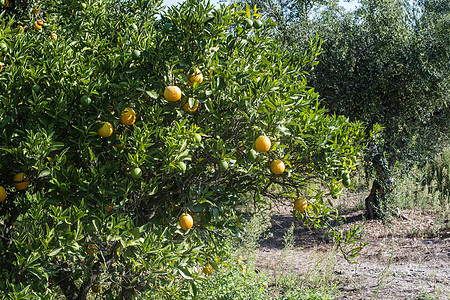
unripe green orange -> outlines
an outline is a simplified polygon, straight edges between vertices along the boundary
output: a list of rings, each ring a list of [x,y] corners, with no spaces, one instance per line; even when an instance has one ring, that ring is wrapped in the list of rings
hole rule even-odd
[[[259,20],[255,20],[253,24],[254,28],[257,29],[261,28],[263,25],[262,21],[258,19]]]
[[[219,163],[219,168],[222,170],[227,170],[228,168],[228,162],[225,160],[221,160]]]
[[[183,109],[184,111],[189,113],[193,113],[198,109],[199,103],[198,101],[195,101],[194,105],[191,109],[189,102],[190,101],[186,101],[183,105]]]
[[[131,171],[130,173],[133,179],[139,179],[142,175],[142,170],[138,167],[134,167]]]
[[[185,172],[187,167],[185,163],[183,161],[179,161],[181,162],[178,162],[178,166],[181,168],[182,172]]]

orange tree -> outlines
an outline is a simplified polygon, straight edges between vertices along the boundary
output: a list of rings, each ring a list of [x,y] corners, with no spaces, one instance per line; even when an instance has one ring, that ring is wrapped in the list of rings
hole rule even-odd
[[[354,169],[364,137],[361,124],[349,122],[345,117],[328,115],[320,106],[315,91],[306,84],[307,71],[317,63],[318,45],[314,40],[304,52],[286,53],[271,37],[274,24],[269,20],[262,21],[254,9],[235,6],[215,8],[209,4],[191,0],[163,11],[159,1],[113,1],[63,2],[48,0],[35,3],[15,1],[1,11],[0,44],[0,61],[3,66],[0,76],[0,185],[5,188],[6,196],[0,207],[0,288],[5,296],[23,299],[35,297],[85,299],[89,293],[102,293],[102,297],[113,299],[151,296],[158,293],[169,298],[182,293],[195,294],[202,267],[209,263],[216,269],[217,258],[227,255],[222,237],[238,233],[241,227],[240,209],[250,198],[257,204],[271,199],[306,197],[309,207],[302,214],[318,226],[334,212],[330,199],[351,181],[341,174]],[[270,150],[260,153],[254,149],[255,140],[263,134],[270,140]],[[324,187],[315,192],[305,189],[310,182],[320,183]],[[276,175],[270,171],[270,165],[276,165]],[[280,185],[282,189],[272,189],[273,184]]]

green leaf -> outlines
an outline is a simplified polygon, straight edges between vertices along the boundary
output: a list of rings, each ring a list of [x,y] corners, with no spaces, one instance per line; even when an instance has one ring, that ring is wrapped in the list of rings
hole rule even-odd
[[[48,254],[48,256],[49,256],[51,257],[57,255],[60,251],[61,253],[62,248],[59,248],[55,249]]]
[[[178,270],[178,272],[182,277],[186,279],[191,280],[193,279],[192,275],[189,270],[188,268],[180,267]]]

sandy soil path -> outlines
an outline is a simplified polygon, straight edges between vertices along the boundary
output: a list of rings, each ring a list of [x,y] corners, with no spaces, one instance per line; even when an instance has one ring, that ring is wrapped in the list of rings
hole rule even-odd
[[[347,222],[339,227],[343,229],[354,224],[365,224],[363,239],[368,244],[356,259],[356,264],[349,264],[338,251],[333,250],[333,243],[319,234],[301,228],[290,211],[290,206],[282,206],[271,218],[272,225],[271,229],[272,237],[262,242],[258,251],[257,263],[256,267],[271,275],[275,278],[279,278],[281,274],[308,274],[308,276],[327,276],[329,280],[337,284],[340,292],[336,299],[450,299],[450,227],[449,220],[436,221],[434,213],[430,212],[405,211],[401,213],[407,218],[395,220],[387,226],[377,221],[364,221],[363,216],[363,211],[355,211],[344,214],[347,218]],[[296,226],[295,233],[295,247],[290,251],[283,250],[283,237],[293,222]]]

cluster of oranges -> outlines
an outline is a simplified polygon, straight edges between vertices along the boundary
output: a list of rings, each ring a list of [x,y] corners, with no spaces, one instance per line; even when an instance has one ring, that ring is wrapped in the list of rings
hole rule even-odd
[[[270,138],[264,135],[262,135],[257,138],[255,142],[255,146],[256,150],[261,153],[269,151],[272,145]],[[169,101],[178,101],[181,97],[181,92],[178,87],[171,86],[169,90],[166,87],[166,91],[164,93],[164,97]],[[183,230],[187,230],[191,229],[194,224],[194,221],[191,216],[187,213],[183,213],[180,217],[179,222],[180,226]],[[270,166],[270,170],[275,174],[280,174],[284,172],[285,168],[284,162],[280,159],[276,159],[271,162]],[[196,78],[201,78],[200,83],[203,79],[203,76]],[[178,100],[168,100],[177,98],[178,96]],[[190,78],[194,76],[196,74],[192,74]],[[177,92],[174,95],[174,91]]]
[[[30,183],[30,179],[29,178],[26,174],[22,173],[17,173],[13,178],[13,184],[17,190],[26,190]],[[4,201],[6,201],[5,200],[7,196],[6,190],[4,187],[0,186],[0,203]]]
[[[181,89],[177,86],[167,86],[164,91],[164,98],[171,102],[180,101],[182,94]],[[120,117],[120,123],[126,126],[130,126],[134,124],[136,120],[136,113],[131,107],[126,107]],[[99,135],[104,138],[110,137],[114,131],[113,125],[109,122],[101,122],[101,126],[97,131]],[[193,217],[186,213],[184,213],[180,216],[179,221],[180,227],[184,230],[189,230],[193,225]],[[192,87],[196,81],[199,83],[203,82],[203,76],[200,70],[196,68],[195,72],[188,77],[188,85]],[[186,100],[183,104],[183,110],[190,113],[195,112],[198,108],[199,103],[195,102],[194,106],[190,108],[189,102]],[[93,244],[89,244],[86,250],[87,255],[91,255],[98,251],[98,247]],[[138,167],[132,169],[132,177],[136,179],[136,178],[140,177],[141,171]],[[83,105],[89,105],[91,101],[89,97],[85,95],[80,100]],[[92,287],[93,292],[100,292],[100,286],[95,283]],[[139,176],[135,174],[139,171]],[[212,269],[208,269],[212,273]]]
[[[136,120],[136,113],[132,108],[128,107],[127,106],[121,114],[120,120],[121,124],[125,125],[126,126],[130,126],[134,124]],[[97,131],[100,136],[105,138],[110,137],[113,133],[114,129],[113,125],[109,122],[102,122],[102,126]]]
[[[269,151],[271,147],[271,143],[270,138],[264,135],[261,135],[256,139],[255,143],[255,147],[257,151],[261,153]],[[283,161],[279,159],[276,159],[271,162],[270,167],[271,172],[278,175],[278,174],[282,174],[285,170],[285,165]]]
[[[33,24],[33,28],[38,31],[42,30],[42,29],[44,25],[44,20],[40,19],[37,19]],[[41,14],[40,10],[36,7],[35,6],[32,10],[33,14],[37,15]],[[18,32],[22,32],[24,31],[24,27],[22,25],[18,25],[17,28],[20,31]],[[55,33],[51,33],[50,37],[54,40],[58,39],[57,38],[57,36]],[[9,0],[5,0],[5,1],[3,5],[4,7],[8,7],[9,5]]]
[[[42,19],[38,19],[33,25],[33,28],[39,31],[41,30],[44,24],[44,21]],[[57,36],[56,33],[51,33],[50,36],[52,40],[57,40]],[[23,27],[19,25],[18,27],[21,32],[23,31]],[[37,9],[35,7],[33,11],[36,14],[40,13],[39,12],[39,11],[36,12]]]
[[[182,93],[181,89],[177,86],[167,86],[164,91],[164,97],[167,101],[174,102],[178,101],[182,98]],[[195,68],[194,72],[188,76],[188,85],[192,87],[193,87],[195,82],[199,83],[199,84],[203,82],[203,75],[201,71],[197,68]],[[183,110],[186,112],[191,113],[195,112],[198,108],[199,104],[196,100],[192,108],[188,101],[184,100],[182,104]]]
[[[174,102],[180,100],[182,95],[181,89],[177,86],[167,86],[164,91],[164,98],[169,101]],[[126,126],[130,126],[134,124],[136,120],[136,113],[131,107],[126,107],[122,113],[120,119],[121,123]],[[113,125],[109,122],[101,122],[102,126],[98,130],[98,134],[102,137],[106,138],[111,136],[114,131]],[[188,85],[193,86],[194,82],[198,82],[199,83],[203,82],[203,76],[200,70],[196,68],[195,72],[188,77]],[[183,104],[183,109],[187,112],[193,113],[198,109],[199,103],[196,101],[193,107],[190,107],[189,102],[185,101]],[[87,95],[83,95],[80,100],[82,104],[86,106],[91,103],[91,99]]]
[[[40,19],[37,19],[33,24],[33,28],[38,31],[42,30],[42,29],[44,25],[44,20]],[[17,29],[19,32],[20,33],[24,31],[24,27],[22,25],[18,25],[17,28]],[[57,40],[58,37],[57,37],[56,33],[52,33],[51,32],[50,37],[53,40]],[[36,15],[38,15],[40,12],[35,6],[32,11]],[[9,1],[7,0],[5,0],[3,4],[4,7],[9,7]],[[0,73],[3,69],[3,66],[1,62],[0,63]],[[6,51],[6,49],[0,49],[1,50]],[[5,46],[6,48],[6,44],[2,44]]]
[[[266,136],[265,135],[261,135],[256,139],[255,146],[256,148],[260,153],[269,151],[271,147],[271,143],[270,139]],[[271,162],[270,166],[271,172],[275,174],[279,174],[283,173],[285,169],[285,165],[283,161],[279,159],[276,159]],[[301,197],[296,199],[294,203],[294,207],[296,211],[300,212],[304,211],[307,207],[309,203],[303,198]]]
[[[45,22],[41,19],[40,19],[36,21],[33,26],[36,30],[41,30],[44,23]]]

